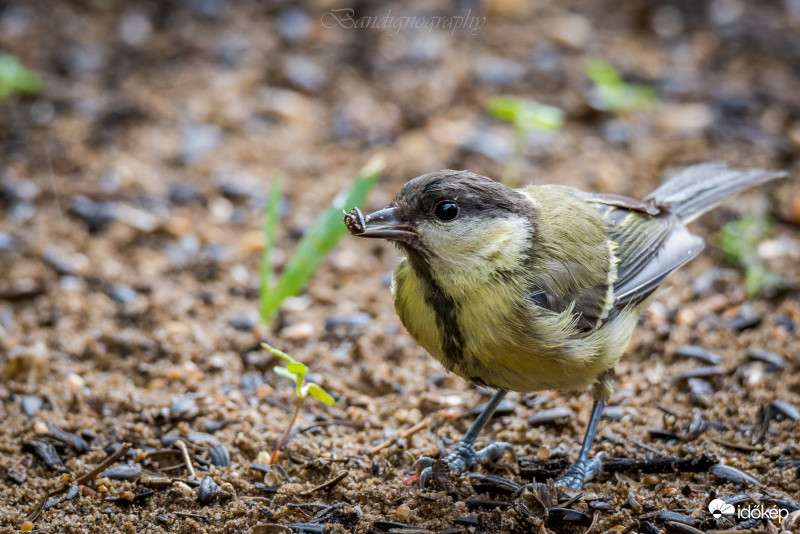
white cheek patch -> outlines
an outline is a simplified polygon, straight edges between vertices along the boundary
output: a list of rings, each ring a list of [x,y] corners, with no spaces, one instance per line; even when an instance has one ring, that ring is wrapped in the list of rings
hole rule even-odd
[[[470,272],[483,277],[487,272],[512,268],[519,264],[520,256],[526,253],[532,244],[532,225],[528,219],[514,215],[500,218],[484,218],[466,217],[450,224],[423,223],[420,227],[420,232],[427,246],[433,252],[432,267],[465,274]]]

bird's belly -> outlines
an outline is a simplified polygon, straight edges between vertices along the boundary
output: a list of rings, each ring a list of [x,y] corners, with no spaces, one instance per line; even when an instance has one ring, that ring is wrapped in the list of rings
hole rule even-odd
[[[637,322],[638,312],[634,309],[625,309],[595,332],[585,335],[568,326],[569,316],[549,312],[540,315],[516,316],[499,321],[491,314],[482,313],[478,307],[473,314],[462,314],[465,328],[469,324],[468,342],[453,371],[466,379],[504,389],[527,392],[548,389],[570,391],[591,386],[602,373],[614,367],[624,352]]]
[[[417,342],[449,370],[472,382],[498,388],[524,392],[550,389],[569,391],[586,387],[594,383],[598,376],[615,366],[627,346],[638,318],[638,310],[628,307],[595,331],[586,336],[575,328],[574,317],[570,311],[559,313],[528,305],[513,306],[509,304],[521,300],[502,286],[486,286],[481,292],[473,283],[472,291],[458,295],[457,324],[448,327],[425,300],[420,282],[406,264],[401,264],[394,276],[393,296],[396,310],[405,327]],[[441,341],[449,336],[460,340],[459,351],[446,351]],[[458,332],[441,332],[454,327]]]

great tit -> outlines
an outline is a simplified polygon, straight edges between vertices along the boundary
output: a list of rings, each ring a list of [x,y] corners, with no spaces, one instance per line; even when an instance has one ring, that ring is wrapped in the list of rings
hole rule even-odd
[[[672,178],[642,200],[611,194],[588,193],[561,185],[531,185],[517,190],[468,171],[442,170],[409,180],[388,207],[365,216],[356,207],[343,219],[352,236],[389,239],[405,253],[393,275],[392,292],[395,309],[408,332],[448,370],[473,383],[498,390],[462,440],[444,460],[453,472],[463,472],[476,464],[502,456],[512,446],[497,442],[477,452],[472,445],[508,389],[523,392],[543,390],[573,391],[592,386],[594,401],[590,422],[577,460],[556,483],[577,490],[600,470],[602,453],[590,458],[589,453],[600,417],[614,386],[614,368],[625,351],[647,299],[669,274],[696,256],[704,247],[703,239],[689,232],[685,225],[734,194],[755,185],[786,176],[784,171],[730,169],[725,163],[714,162],[691,166]],[[419,459],[421,485],[430,479],[432,459]]]

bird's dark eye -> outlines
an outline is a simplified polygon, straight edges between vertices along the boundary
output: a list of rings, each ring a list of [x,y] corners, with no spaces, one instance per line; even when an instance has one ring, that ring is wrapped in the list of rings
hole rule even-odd
[[[454,201],[445,200],[440,202],[435,206],[434,213],[437,218],[443,221],[448,221],[453,219],[457,217],[459,213],[459,207]]]

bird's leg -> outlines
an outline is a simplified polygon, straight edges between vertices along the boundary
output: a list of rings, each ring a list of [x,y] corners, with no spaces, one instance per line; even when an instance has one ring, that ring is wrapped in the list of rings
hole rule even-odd
[[[565,487],[576,490],[581,488],[585,482],[589,481],[600,472],[602,459],[606,454],[602,452],[598,452],[595,456],[590,459],[589,454],[605,404],[604,400],[595,400],[593,406],[589,423],[577,461],[569,468],[563,477],[556,481],[556,486]]]
[[[477,452],[474,448],[474,443],[480,433],[495,411],[497,407],[506,394],[506,390],[498,390],[492,397],[480,414],[452,451],[442,459],[453,473],[461,473],[475,465],[481,464],[499,459],[508,451],[512,450],[511,444],[504,442],[495,442]],[[421,469],[419,476],[420,487],[424,487],[431,478],[433,460],[429,457],[421,457],[411,467]]]

